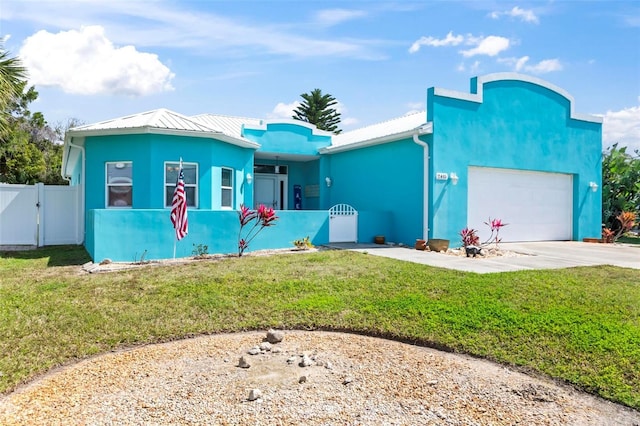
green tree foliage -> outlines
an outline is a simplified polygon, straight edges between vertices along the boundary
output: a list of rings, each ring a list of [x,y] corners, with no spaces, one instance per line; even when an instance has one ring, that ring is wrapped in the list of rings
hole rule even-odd
[[[64,133],[61,126],[55,129],[48,125],[42,113],[38,112],[32,113],[28,106],[38,98],[38,93],[34,87],[27,88],[25,73],[18,58],[11,58],[7,52],[0,47],[0,86],[1,90],[0,103],[0,182],[26,184],[41,182],[48,184],[67,184],[60,175],[62,155],[62,146],[60,142]]]
[[[617,143],[608,148],[603,154],[602,167],[603,190],[602,188],[602,209],[603,220],[606,227],[616,231],[620,226],[619,221],[615,218],[623,211],[639,213],[640,209],[640,151],[636,150],[634,156],[626,152],[626,147],[618,147]]]
[[[304,121],[314,125],[319,129],[339,134],[342,130],[338,128],[341,118],[341,114],[333,107],[337,105],[337,101],[331,94],[322,94],[321,89],[315,89],[308,93],[300,94],[304,101],[294,111],[293,119]]]
[[[3,45],[0,43],[0,134],[4,134],[7,130],[10,113],[10,106],[18,96],[19,97],[23,88],[22,82],[26,79],[26,70],[22,65],[21,61],[16,57],[11,57],[9,52],[5,50]]]

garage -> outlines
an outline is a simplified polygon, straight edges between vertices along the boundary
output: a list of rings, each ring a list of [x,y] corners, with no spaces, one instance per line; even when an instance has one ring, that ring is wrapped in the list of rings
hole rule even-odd
[[[478,230],[482,242],[490,236],[489,228],[484,223],[490,218],[498,218],[509,225],[499,231],[503,242],[567,240],[572,239],[572,222],[573,188],[572,175],[567,174],[478,167],[468,167],[468,205],[467,210],[468,226]]]

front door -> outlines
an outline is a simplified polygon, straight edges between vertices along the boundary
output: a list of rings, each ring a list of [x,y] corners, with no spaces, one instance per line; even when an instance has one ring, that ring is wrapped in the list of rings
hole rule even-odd
[[[260,204],[279,210],[283,210],[287,209],[287,180],[286,175],[260,174],[255,174],[254,197],[254,208],[258,208]]]

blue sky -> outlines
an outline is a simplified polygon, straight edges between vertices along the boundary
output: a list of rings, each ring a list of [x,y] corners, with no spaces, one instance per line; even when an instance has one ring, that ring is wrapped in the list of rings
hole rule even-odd
[[[517,72],[532,75],[563,88],[574,97],[576,112],[603,115],[604,146],[614,142],[640,150],[640,1],[420,1],[282,1],[48,0],[2,0],[0,7],[0,34],[8,51],[22,58],[41,97],[32,109],[41,111],[52,125],[75,117],[86,124],[163,107],[187,115],[207,113],[265,118],[289,117],[301,94],[318,88],[337,97],[343,120],[341,128],[349,130],[424,109],[427,89],[433,86],[468,92],[470,77],[497,72]]]

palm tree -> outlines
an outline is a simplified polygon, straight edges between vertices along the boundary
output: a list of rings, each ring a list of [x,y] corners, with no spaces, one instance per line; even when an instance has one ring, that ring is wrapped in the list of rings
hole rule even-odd
[[[308,93],[300,94],[304,101],[294,111],[293,119],[304,121],[314,125],[319,129],[339,134],[342,130],[337,127],[340,122],[340,114],[333,106],[337,104],[337,100],[330,94],[322,94],[321,89],[315,89]]]
[[[27,77],[27,70],[23,66],[19,58],[15,57],[10,57],[9,52],[5,50],[3,45],[0,44],[0,135],[4,134],[7,130],[10,113],[10,106],[15,99],[19,97],[24,86],[23,84]]]

